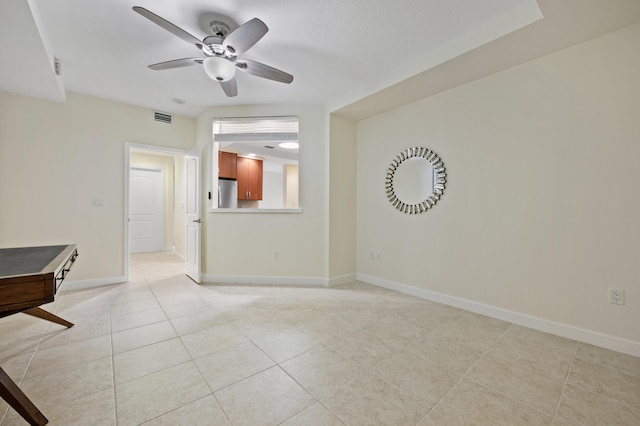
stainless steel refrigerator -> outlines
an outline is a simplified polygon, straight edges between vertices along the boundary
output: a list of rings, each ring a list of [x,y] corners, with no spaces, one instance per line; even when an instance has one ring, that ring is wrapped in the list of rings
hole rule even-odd
[[[218,178],[218,208],[237,208],[237,181],[234,179],[222,178]]]

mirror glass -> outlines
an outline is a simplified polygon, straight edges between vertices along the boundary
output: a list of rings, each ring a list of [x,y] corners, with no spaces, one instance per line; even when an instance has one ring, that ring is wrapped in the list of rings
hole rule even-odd
[[[403,162],[396,170],[394,178],[394,188],[396,196],[405,203],[410,204],[419,204],[429,196],[433,191],[433,168],[430,162],[423,158],[419,157],[413,157]]]
[[[411,147],[394,157],[387,171],[385,182],[385,192],[390,203],[398,210],[404,213],[412,214],[423,213],[434,206],[443,194],[446,181],[446,173],[443,161],[436,153],[426,147]]]

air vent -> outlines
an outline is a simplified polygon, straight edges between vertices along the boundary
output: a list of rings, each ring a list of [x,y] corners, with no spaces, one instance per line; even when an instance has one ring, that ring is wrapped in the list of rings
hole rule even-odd
[[[157,112],[154,112],[154,120],[160,122],[168,124],[172,124],[172,116],[169,114]]]
[[[269,149],[273,149],[275,148],[274,146],[266,145],[263,147]]]

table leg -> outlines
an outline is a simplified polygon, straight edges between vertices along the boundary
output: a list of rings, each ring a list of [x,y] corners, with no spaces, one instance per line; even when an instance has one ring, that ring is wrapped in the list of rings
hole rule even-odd
[[[0,366],[0,396],[17,412],[31,425],[41,426],[48,423],[47,419],[19,388]]]
[[[74,324],[63,319],[39,307],[36,307],[23,311],[23,313],[46,320],[65,326],[69,328],[73,326]]]

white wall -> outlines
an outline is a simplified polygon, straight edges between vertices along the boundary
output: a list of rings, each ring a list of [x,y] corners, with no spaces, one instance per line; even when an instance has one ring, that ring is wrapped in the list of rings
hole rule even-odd
[[[198,118],[197,127],[198,146],[201,150],[203,161],[203,195],[211,188],[211,166],[210,149],[212,141],[212,121],[216,118],[225,117],[298,115],[300,122],[300,205],[303,213],[233,213],[209,212],[204,215],[203,234],[203,267],[205,278],[210,281],[277,282],[293,282],[303,284],[320,284],[326,282],[326,244],[327,204],[326,200],[327,160],[325,152],[328,136],[325,130],[326,116],[323,108],[315,105],[288,105],[284,104],[228,107],[211,107]],[[277,260],[273,254],[278,251]]]
[[[337,284],[354,280],[356,271],[356,198],[357,130],[356,123],[333,114],[330,117],[330,193],[329,276],[332,284]]]
[[[154,122],[151,110],[69,92],[66,103],[59,103],[3,92],[0,96],[0,247],[77,243],[80,256],[69,278],[93,283],[108,283],[122,277],[124,273],[124,144],[130,142],[189,150],[195,144],[195,120],[174,116],[172,125]],[[95,207],[92,201],[97,198],[104,200],[104,207]]]
[[[358,123],[357,164],[357,269],[360,277],[385,284],[437,293],[573,327],[577,334],[586,329],[596,341],[598,333],[613,337],[625,351],[640,349],[640,175],[640,25],[636,25]],[[384,175],[393,156],[410,146],[427,146],[442,156],[449,176],[444,196],[433,210],[419,216],[398,213],[387,200],[384,190]],[[626,305],[618,306],[608,303],[608,287],[626,288]],[[381,252],[380,261],[368,259],[372,249]]]

